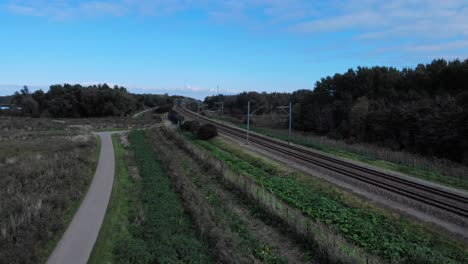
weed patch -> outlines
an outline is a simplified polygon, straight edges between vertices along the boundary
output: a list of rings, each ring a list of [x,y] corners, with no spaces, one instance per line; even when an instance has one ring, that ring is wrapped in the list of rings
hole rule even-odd
[[[404,220],[396,221],[376,212],[372,212],[362,208],[353,208],[346,205],[339,196],[333,195],[329,192],[324,192],[315,185],[302,182],[293,177],[281,173],[277,168],[258,159],[245,154],[239,149],[229,148],[218,141],[202,141],[194,140],[193,142],[207,150],[214,156],[225,163],[235,173],[249,176],[258,184],[262,186],[289,204],[299,209],[308,216],[332,227],[349,240],[370,252],[388,261],[408,263],[419,261],[419,263],[458,263],[466,261],[466,252],[462,245],[449,242],[426,230],[420,228]]]
[[[43,263],[52,251],[77,209],[90,183],[95,170],[99,151],[95,137],[89,135],[76,137],[65,131],[22,131],[14,130],[0,137],[0,185],[2,189],[0,193],[0,263]]]
[[[208,253],[208,247],[197,238],[192,226],[191,220],[185,212],[181,202],[174,189],[167,174],[161,166],[158,157],[147,144],[143,131],[133,131],[129,136],[131,149],[135,154],[135,160],[140,172],[141,180],[141,190],[138,198],[141,203],[145,214],[144,221],[135,222],[138,211],[131,211],[128,219],[131,223],[129,229],[130,235],[118,241],[113,251],[119,263],[212,263],[211,258]]]

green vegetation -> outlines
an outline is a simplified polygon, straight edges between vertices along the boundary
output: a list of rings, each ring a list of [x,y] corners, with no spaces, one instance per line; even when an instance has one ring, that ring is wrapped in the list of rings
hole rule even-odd
[[[345,237],[371,253],[389,261],[408,263],[458,263],[466,261],[466,250],[460,245],[411,222],[409,220],[392,218],[366,208],[353,207],[346,203],[340,193],[331,190],[327,190],[314,181],[306,181],[294,175],[287,175],[278,168],[269,164],[258,158],[253,157],[243,152],[237,148],[231,147],[216,140],[210,142],[195,140],[193,142],[209,151],[217,158],[223,161],[233,171],[250,177],[280,198],[312,218],[331,226]]]
[[[286,256],[279,255],[278,244],[271,244],[271,240],[266,240],[263,234],[259,234],[259,227],[254,225],[248,214],[255,212],[242,204],[240,195],[236,195],[236,191],[224,181],[217,171],[213,170],[207,160],[202,161],[181,149],[179,144],[188,143],[184,141],[174,142],[183,138],[174,138],[174,132],[161,133],[159,129],[151,132],[150,140],[155,150],[159,153],[164,153],[162,161],[176,183],[177,188],[184,199],[188,197],[191,201],[184,201],[185,206],[193,212],[192,217],[204,226],[209,222],[215,223],[215,227],[210,228],[212,235],[206,236],[209,243],[222,246],[216,246],[220,262],[227,257],[231,259],[238,259],[239,263],[245,263],[240,259],[251,260],[255,259],[264,263],[287,263]],[[196,197],[201,197],[202,201],[198,201]],[[200,212],[208,212],[208,214],[200,214]],[[201,229],[200,233],[206,233]],[[230,252],[226,254],[220,252]]]
[[[244,252],[244,254],[250,254],[261,260],[264,263],[269,263],[273,264],[278,263],[287,263],[286,259],[282,258],[275,253],[268,244],[258,239],[249,228],[245,222],[235,213],[232,210],[219,195],[208,188],[204,188],[201,185],[202,191],[206,196],[209,203],[217,212],[219,220],[227,224],[232,232],[238,236],[240,246],[240,250]]]
[[[293,129],[301,131],[310,131],[336,139],[359,143],[367,143],[395,150],[401,150],[426,156],[445,158],[468,166],[468,146],[465,139],[468,132],[468,81],[468,58],[463,60],[446,61],[442,59],[437,59],[428,64],[420,64],[413,68],[398,69],[391,67],[376,66],[372,67],[359,67],[325,77],[316,82],[313,89],[298,90],[291,93],[271,93],[245,92],[235,95],[218,95],[205,98],[204,103],[210,110],[218,110],[222,100],[224,104],[224,114],[234,117],[245,123],[248,100],[251,104],[251,108],[258,116],[253,116],[254,125],[265,114],[280,113],[279,107],[292,103]],[[277,127],[287,127],[287,119],[278,116],[277,120],[270,120]]]
[[[93,135],[73,132],[49,130],[36,126],[37,131],[30,132],[14,128],[14,124],[10,124],[10,129],[6,132],[2,130],[0,134],[1,141],[0,162],[0,185],[4,191],[0,191],[0,263],[38,263],[45,262],[68,225],[85,194],[94,173],[99,152],[98,143]]]
[[[99,235],[94,247],[88,263],[115,263],[116,261],[113,254],[113,250],[118,242],[123,239],[130,236],[129,230],[131,223],[129,221],[131,208],[136,207],[137,197],[137,185],[140,183],[130,178],[127,162],[130,158],[127,152],[119,141],[119,135],[113,135],[112,139],[115,153],[115,175],[112,192],[105,218],[101,227]]]
[[[138,201],[141,205],[142,211],[139,211],[137,206],[130,208],[128,220],[130,224],[129,231],[130,235],[118,240],[113,250],[117,263],[208,263],[212,262],[206,245],[197,238],[191,224],[191,220],[185,212],[181,202],[174,189],[168,176],[159,163],[159,159],[146,142],[143,131],[134,131],[128,136],[135,156],[135,160],[141,175],[141,189],[138,195]]]
[[[82,117],[127,116],[138,110],[144,109],[145,106],[150,108],[159,105],[172,105],[174,99],[166,94],[162,95],[152,95],[146,94],[138,95],[127,92],[126,88],[119,86],[110,87],[106,83],[102,84],[89,86],[82,86],[78,84],[72,85],[68,84],[60,85],[51,85],[47,92],[40,90],[31,93],[26,85],[11,98],[11,103],[21,107],[23,115],[35,117],[71,117],[75,118]],[[7,114],[11,113],[11,111],[2,111],[1,113]]]
[[[0,96],[0,104],[10,104],[12,97],[13,96]]]
[[[271,246],[266,243],[259,240],[249,228],[245,222],[241,219],[237,213],[233,212],[231,207],[224,201],[220,195],[213,191],[207,182],[202,183],[199,179],[202,177],[193,174],[192,178],[205,196],[209,204],[215,209],[217,220],[227,225],[232,232],[236,234],[240,247],[239,249],[246,255],[252,255],[260,259],[264,263],[287,263],[286,260],[275,254],[271,248]],[[186,174],[193,173],[193,170],[187,165],[188,163],[183,160],[180,165],[184,167]]]
[[[365,163],[382,168],[402,173],[408,175],[443,184],[449,186],[468,190],[468,178],[463,176],[445,175],[439,171],[445,170],[445,168],[439,170],[431,165],[432,170],[421,168],[417,165],[410,166],[410,163],[415,163],[410,159],[400,161],[407,164],[398,164],[393,162],[372,157],[372,155],[379,156],[380,149],[375,150],[371,149],[367,150],[368,154],[361,154],[363,150],[353,151],[351,147],[347,146],[343,143],[341,148],[328,146],[326,142],[319,142],[319,140],[315,140],[311,137],[302,136],[298,135],[294,135],[291,139],[292,142],[296,144],[308,147],[341,157]],[[262,128],[251,128],[254,132],[282,140],[287,141],[288,139],[288,132],[274,129]],[[395,155],[400,154],[400,157],[395,159],[401,160],[401,153],[395,153]],[[391,155],[387,153],[387,157]],[[322,140],[325,141],[332,141],[330,140]],[[344,148],[348,148],[345,151]]]

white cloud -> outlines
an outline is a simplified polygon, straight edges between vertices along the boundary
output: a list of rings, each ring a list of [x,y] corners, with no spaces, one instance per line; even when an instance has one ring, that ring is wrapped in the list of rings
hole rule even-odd
[[[290,27],[291,31],[306,33],[327,32],[331,32],[351,30],[357,31],[356,36],[359,39],[372,39],[402,37],[422,37],[427,38],[450,37],[468,37],[468,8],[466,1],[450,0],[417,0],[395,1],[365,1],[349,0],[347,1],[342,1],[340,5],[335,5],[325,14],[305,20]]]
[[[229,0],[225,1],[207,0],[104,0],[82,1],[60,0],[10,0],[4,7],[11,12],[22,15],[41,16],[58,19],[77,18],[84,16],[96,16],[103,17],[107,16],[138,15],[167,15],[174,14],[186,9],[203,10],[208,18],[219,22],[247,24],[258,29],[275,22],[279,29],[289,29],[296,32],[306,33],[331,32],[350,30],[358,31],[355,37],[359,39],[392,38],[404,36],[441,37],[468,36],[468,6],[466,0],[395,0],[391,1],[369,0],[335,0],[325,3],[319,1],[297,0]]]
[[[126,14],[128,10],[127,7],[121,4],[117,3],[107,2],[97,1],[94,1],[90,2],[85,2],[81,4],[80,3],[79,9],[84,13],[90,15],[107,15],[120,16]]]
[[[455,49],[468,49],[468,40],[465,40],[461,41],[457,41],[442,43],[437,44],[421,45],[412,45],[404,47],[405,50],[412,52],[442,52],[449,51]]]
[[[363,49],[363,53],[379,53],[379,49],[387,49],[390,42],[399,48],[391,50],[402,56],[409,53],[425,51],[427,55],[437,56],[441,53],[439,44],[454,42],[458,44],[444,44],[443,50],[449,54],[457,54],[461,56],[468,54],[468,48],[463,44],[468,38],[468,7],[467,0],[394,0],[390,1],[372,0],[332,0],[327,2],[306,0],[227,0],[223,1],[213,0],[89,0],[80,1],[66,0],[11,0],[6,4],[0,6],[18,15],[38,16],[61,20],[89,17],[144,16],[166,16],[175,15],[185,10],[202,11],[207,19],[222,24],[236,24],[250,29],[274,31],[283,34],[287,31],[306,36],[308,40],[319,38],[323,39],[327,48],[322,55],[328,57],[336,52],[328,49],[336,39],[327,40],[327,34],[333,34],[339,39],[343,55],[349,54],[348,47],[350,43]],[[316,50],[315,46],[310,50]]]

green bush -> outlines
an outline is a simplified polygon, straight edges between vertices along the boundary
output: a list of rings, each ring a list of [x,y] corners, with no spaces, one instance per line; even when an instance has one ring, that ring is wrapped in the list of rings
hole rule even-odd
[[[153,258],[150,251],[147,249],[145,241],[138,239],[129,237],[119,241],[114,249],[114,253],[116,257],[115,259],[120,263],[137,263],[141,264],[146,263],[150,263]]]
[[[217,131],[217,127],[211,124],[206,124],[199,127],[197,134],[198,138],[202,140],[207,140],[215,137],[218,135]]]
[[[190,132],[195,133],[197,132],[200,126],[198,122],[196,121],[185,121],[181,126],[181,128],[182,130]]]
[[[162,105],[153,110],[153,113],[157,114],[161,114],[166,113],[172,110],[172,105],[170,104],[164,104],[166,105]]]
[[[168,114],[168,119],[175,124],[180,123],[182,123],[184,120],[184,116],[183,116],[179,114],[175,111],[171,110]]]

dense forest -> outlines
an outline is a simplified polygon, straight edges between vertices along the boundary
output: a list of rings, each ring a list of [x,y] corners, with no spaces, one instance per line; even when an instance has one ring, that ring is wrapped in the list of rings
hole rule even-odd
[[[22,114],[37,117],[41,116],[50,117],[92,117],[115,116],[126,116],[137,110],[143,109],[145,107],[153,107],[157,105],[173,104],[173,97],[168,95],[132,94],[127,92],[126,88],[117,86],[111,88],[107,84],[87,86],[65,84],[63,85],[52,85],[47,92],[40,90],[31,93],[26,86],[14,95],[11,100],[12,103],[22,108]]]
[[[231,96],[217,96],[207,97],[204,102],[210,108],[217,108],[217,102],[224,101],[224,113],[241,118],[245,117],[247,110],[247,101],[251,101],[252,109],[257,110],[256,114],[272,113],[276,107],[288,105],[290,100],[293,105],[293,126],[295,130],[309,131],[350,142],[366,142],[386,146],[391,148],[447,158],[468,164],[468,59],[464,61],[456,60],[448,62],[440,59],[426,65],[420,64],[415,69],[405,68],[401,70],[390,67],[361,67],[350,69],[345,73],[327,77],[317,81],[313,90],[299,90],[292,93],[266,93],[246,92]]]
[[[10,104],[12,96],[0,96],[0,104]]]

